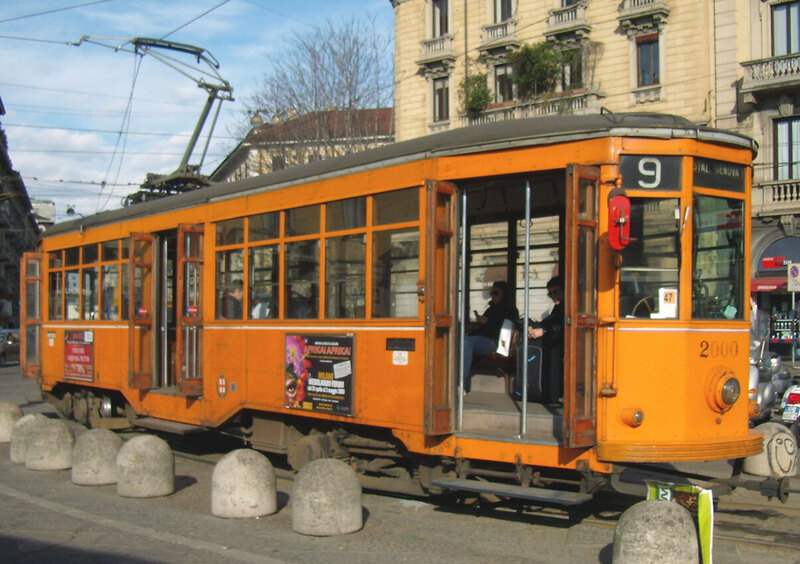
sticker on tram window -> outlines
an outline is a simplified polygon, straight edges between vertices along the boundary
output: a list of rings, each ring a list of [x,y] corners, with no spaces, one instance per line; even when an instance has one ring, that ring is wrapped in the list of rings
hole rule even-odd
[[[309,335],[287,334],[285,344],[286,349],[284,373],[284,406],[290,408],[330,413],[338,415],[352,415],[353,367],[353,347],[354,337],[350,335]]]
[[[698,187],[713,188],[740,192],[744,192],[745,184],[745,166],[716,160],[701,158],[695,158],[693,165],[693,184]]]
[[[681,156],[650,155],[620,155],[619,171],[622,177],[622,189],[669,190],[679,190],[681,186]]]

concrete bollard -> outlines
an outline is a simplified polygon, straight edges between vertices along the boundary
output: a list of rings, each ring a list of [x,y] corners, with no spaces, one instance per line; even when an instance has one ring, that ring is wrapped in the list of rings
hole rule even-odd
[[[345,534],[360,530],[363,524],[361,496],[361,487],[355,472],[350,466],[341,461],[333,459],[318,459],[310,462],[300,469],[293,483],[292,496],[292,522],[294,531],[305,535],[326,536]]]
[[[273,513],[277,510],[276,476],[272,465],[265,455],[251,449],[238,449],[227,454],[216,464],[212,475],[211,510],[213,515],[226,518],[241,518],[256,517]]]
[[[6,401],[0,401],[0,442],[10,442],[13,428],[15,424],[23,415],[22,410],[14,403]]]
[[[71,479],[74,484],[83,485],[101,485],[114,484],[117,480],[116,459],[122,444],[121,438],[113,432],[107,429],[92,429],[85,432],[78,437],[74,446],[72,464]]]
[[[26,468],[33,470],[62,470],[71,468],[73,447],[75,442],[74,433],[63,420],[42,417],[34,419],[27,436],[27,445],[25,449],[24,462]]]
[[[761,476],[778,478],[795,475],[798,470],[798,446],[795,436],[787,427],[775,422],[768,422],[757,426],[756,430],[763,433],[763,449],[761,453],[748,457],[744,460],[743,469],[745,473]]]
[[[122,445],[116,459],[117,481],[117,492],[119,496],[141,498],[171,495],[174,491],[174,457],[171,449],[165,441],[152,435],[143,435],[134,438]]]
[[[672,501],[649,500],[639,502],[625,511],[617,523],[614,536],[613,564],[662,564],[667,561],[673,564],[697,564],[699,560],[698,536],[691,514],[683,507]]]
[[[29,440],[28,436],[35,425],[35,420],[46,418],[41,414],[29,414],[24,416],[16,422],[12,430],[12,434],[10,448],[10,459],[13,464],[24,464]]]

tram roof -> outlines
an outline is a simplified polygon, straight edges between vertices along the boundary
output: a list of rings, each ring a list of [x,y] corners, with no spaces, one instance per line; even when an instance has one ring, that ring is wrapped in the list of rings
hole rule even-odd
[[[597,114],[585,115],[553,116],[502,121],[451,130],[331,159],[323,160],[229,183],[220,183],[188,192],[100,213],[53,225],[44,233],[45,237],[196,206],[230,198],[288,187],[298,184],[392,165],[438,157],[605,137],[635,137],[677,139],[694,139],[726,145],[732,145],[757,151],[757,144],[752,139],[732,132],[700,126],[682,117],[667,114],[602,112]]]

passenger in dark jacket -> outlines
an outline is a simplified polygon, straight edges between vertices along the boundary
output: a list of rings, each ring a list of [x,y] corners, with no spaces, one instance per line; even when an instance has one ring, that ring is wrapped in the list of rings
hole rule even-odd
[[[560,402],[563,392],[564,323],[565,317],[563,301],[564,297],[564,285],[561,276],[556,276],[547,282],[547,293],[554,303],[552,310],[542,321],[538,327],[528,327],[528,335],[532,340],[541,338],[543,347],[543,364],[542,368],[543,380],[543,396],[546,403],[556,404]]]
[[[490,293],[491,298],[488,307],[482,315],[477,315],[478,328],[465,338],[463,360],[464,358],[464,392],[470,392],[471,369],[474,358],[480,358],[490,354],[497,349],[499,336],[504,320],[508,319],[514,321],[518,320],[519,314],[514,302],[511,289],[505,281],[498,281],[493,284]]]

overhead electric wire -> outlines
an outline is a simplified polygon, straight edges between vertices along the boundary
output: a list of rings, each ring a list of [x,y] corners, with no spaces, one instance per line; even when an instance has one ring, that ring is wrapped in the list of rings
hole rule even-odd
[[[93,133],[119,133],[119,130],[96,129],[45,125],[31,125],[3,122],[3,128],[12,127],[42,129],[49,129]],[[128,135],[156,136],[169,137],[191,137],[191,134],[181,133],[153,132],[134,132],[128,131]],[[232,140],[241,138],[231,136],[221,137],[217,136],[219,138]]]
[[[93,0],[93,1],[71,6],[53,9],[42,12],[9,18],[0,21],[0,24],[13,21],[46,15],[83,7],[103,3],[111,1],[109,0]]]
[[[222,2],[183,24],[177,28],[161,37],[162,40],[184,28],[191,24],[200,19],[209,13],[217,9],[230,1],[231,0],[223,0]]]

